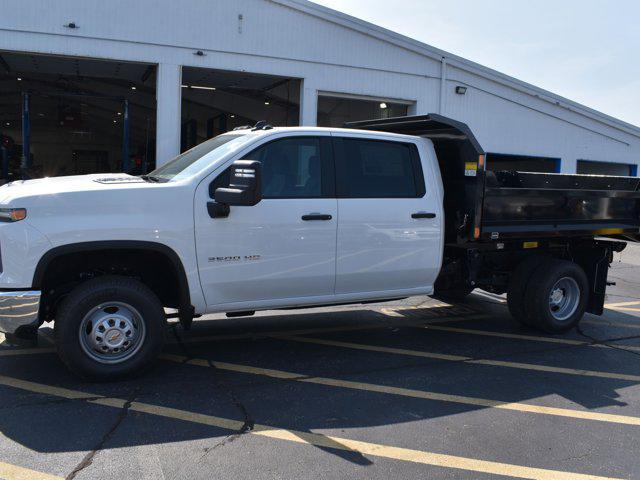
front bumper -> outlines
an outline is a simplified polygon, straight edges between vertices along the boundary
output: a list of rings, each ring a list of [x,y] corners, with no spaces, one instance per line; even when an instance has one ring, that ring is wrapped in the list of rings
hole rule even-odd
[[[34,331],[38,326],[38,317],[41,293],[40,291],[0,291],[0,332],[11,335],[18,335],[23,332]]]

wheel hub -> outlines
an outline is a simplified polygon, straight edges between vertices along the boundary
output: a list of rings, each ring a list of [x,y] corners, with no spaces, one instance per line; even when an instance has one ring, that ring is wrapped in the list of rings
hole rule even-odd
[[[564,291],[561,289],[557,288],[553,290],[551,295],[550,298],[551,303],[556,305],[561,303],[564,297]]]
[[[81,324],[80,331],[81,345],[86,354],[98,362],[111,364],[123,362],[135,354],[141,346],[145,331],[142,319],[136,310],[128,304],[113,302],[96,307],[85,316]]]
[[[580,290],[576,281],[570,277],[565,277],[558,280],[552,288],[549,295],[549,309],[552,316],[559,321],[566,321],[574,314],[578,307],[580,302]]]

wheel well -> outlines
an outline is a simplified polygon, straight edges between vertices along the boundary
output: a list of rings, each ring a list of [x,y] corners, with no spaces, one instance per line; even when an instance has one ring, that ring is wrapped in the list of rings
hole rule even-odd
[[[34,280],[34,287],[42,291],[41,316],[43,321],[53,320],[59,302],[77,285],[89,279],[104,275],[120,275],[137,279],[149,287],[158,297],[165,307],[184,309],[190,306],[188,285],[182,264],[173,250],[154,249],[120,246],[107,248],[64,248],[60,251],[54,251],[44,256],[38,266]]]

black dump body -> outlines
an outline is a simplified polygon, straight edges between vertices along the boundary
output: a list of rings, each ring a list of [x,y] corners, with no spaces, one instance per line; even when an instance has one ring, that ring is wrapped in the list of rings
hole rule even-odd
[[[421,116],[403,117],[347,123],[345,127],[413,135],[431,139],[437,155],[444,186],[445,242],[449,245],[459,245],[474,242],[496,241],[509,238],[520,239],[577,236],[611,236],[636,241],[640,230],[640,178],[591,175],[574,175],[505,171],[495,172],[485,171],[485,153],[467,125],[436,114]]]

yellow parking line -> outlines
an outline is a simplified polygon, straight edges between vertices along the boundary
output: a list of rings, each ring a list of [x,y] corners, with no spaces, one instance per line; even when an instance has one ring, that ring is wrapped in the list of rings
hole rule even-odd
[[[606,477],[523,466],[451,455],[397,447],[308,432],[283,429],[267,425],[256,424],[250,434],[286,441],[354,452],[365,455],[445,468],[534,480],[622,480]],[[204,414],[139,402],[134,402],[129,406],[129,410],[162,417],[237,431],[243,427],[243,422]],[[0,383],[12,387],[67,398],[94,398],[86,401],[95,404],[122,409],[127,403],[124,399],[103,397],[95,399],[95,396],[86,392],[58,388],[3,376],[0,376]]]
[[[206,336],[199,336],[195,335],[181,338],[182,343],[204,343],[213,341],[231,340],[253,338],[265,338],[298,335],[305,335],[323,333],[331,333],[382,329],[400,327],[424,325],[427,320],[436,323],[456,322],[468,319],[480,319],[487,318],[487,315],[474,315],[467,317],[435,317],[419,320],[414,319],[409,321],[381,322],[365,324],[347,325],[332,327],[302,329],[298,330],[284,330],[260,332],[253,332],[238,334],[229,334]]]
[[[389,394],[413,398],[507,410],[525,413],[548,415],[576,419],[640,426],[640,417],[629,416],[534,405],[515,402],[505,402],[491,399],[447,394],[367,383],[320,377],[312,377],[290,372],[208,360],[204,359],[191,359],[187,357],[176,355],[164,354],[160,357],[166,360],[183,364],[211,367],[222,370],[257,375],[286,380],[379,393]]]
[[[398,348],[369,345],[304,337],[281,337],[291,341],[337,347],[402,355],[448,361],[463,362],[471,364],[476,364],[520,369],[525,370],[549,372],[580,376],[612,379],[636,382],[640,382],[640,376],[636,375],[624,374],[578,369],[513,362],[485,359],[475,359],[468,357],[458,355],[444,354]]]
[[[3,462],[0,462],[0,478],[7,480],[63,480],[62,477],[51,475],[33,470]]]
[[[625,311],[636,312],[640,312],[640,308],[624,307],[614,307],[616,308],[612,308],[612,310],[616,311],[620,311],[627,312]]]
[[[609,303],[604,305],[605,308],[609,308],[622,307],[629,306],[640,305],[640,301],[629,301],[627,302]]]
[[[552,337],[548,337],[529,335],[508,333],[452,327],[433,325],[423,325],[418,327],[430,330],[440,331],[454,333],[460,333],[474,335],[521,340],[561,344],[576,346],[585,346],[601,348],[612,348],[604,344],[587,342],[586,341],[569,339]],[[634,346],[620,345],[615,347],[631,351],[640,351],[640,347]]]
[[[286,337],[294,335],[302,335],[354,331],[383,329],[388,328],[426,325],[425,320],[411,320],[413,321],[386,323],[364,324],[359,325],[297,330],[287,330],[260,332],[252,332],[240,334],[236,334],[205,336],[196,336],[183,338],[179,341],[173,340],[166,343],[170,344],[185,343],[185,344],[256,338],[274,338]],[[4,349],[0,348],[0,357],[9,356],[30,355],[50,353],[54,353],[56,348],[46,347],[38,347],[36,348],[8,348]],[[446,317],[429,319],[439,324],[449,322],[454,322],[464,320],[460,317]],[[49,343],[54,343],[53,339],[40,331],[40,335]],[[463,319],[479,319],[486,318],[486,315],[474,315]]]
[[[638,324],[625,323],[621,322],[607,320],[606,318],[602,320],[582,320],[580,324],[584,324],[600,326],[608,326],[617,328],[621,328],[640,329],[640,323]]]

